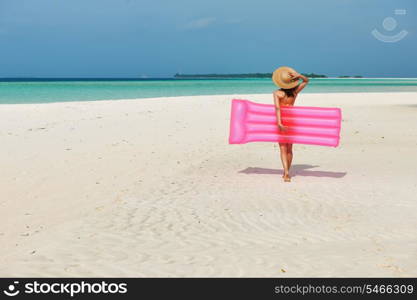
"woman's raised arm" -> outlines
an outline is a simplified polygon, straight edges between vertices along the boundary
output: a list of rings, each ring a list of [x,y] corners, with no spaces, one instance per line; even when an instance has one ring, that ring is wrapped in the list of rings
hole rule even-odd
[[[309,78],[303,75],[297,73],[296,75],[295,73],[296,78],[298,78],[302,79],[303,82],[298,85],[295,91],[296,94],[297,92],[297,94],[302,91],[307,84],[308,84],[309,80]]]

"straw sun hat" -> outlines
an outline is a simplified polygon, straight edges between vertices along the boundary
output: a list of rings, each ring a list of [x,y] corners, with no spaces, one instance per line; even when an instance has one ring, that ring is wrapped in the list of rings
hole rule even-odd
[[[296,87],[299,83],[299,78],[295,79],[290,76],[290,73],[296,73],[296,71],[295,70],[291,68],[286,66],[282,66],[277,69],[273,72],[272,79],[275,84],[280,87],[284,89],[290,89]]]

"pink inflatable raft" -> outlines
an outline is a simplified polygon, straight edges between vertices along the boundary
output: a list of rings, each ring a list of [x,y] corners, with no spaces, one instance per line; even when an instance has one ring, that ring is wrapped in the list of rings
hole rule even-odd
[[[276,120],[276,111],[274,105],[262,104],[256,103],[246,100],[242,100],[232,99],[230,126],[229,144],[242,144],[250,142],[277,142],[299,144],[306,144],[337,147],[339,145],[341,124],[341,110],[337,108],[306,107],[298,106],[291,106],[281,107],[281,116],[283,125],[289,128],[285,131],[279,131]]]

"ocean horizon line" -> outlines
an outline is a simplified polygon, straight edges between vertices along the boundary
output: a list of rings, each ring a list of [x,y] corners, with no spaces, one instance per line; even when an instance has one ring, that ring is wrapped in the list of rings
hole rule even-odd
[[[229,77],[194,77],[190,78],[162,77],[148,77],[144,78],[130,77],[0,77],[0,82],[14,82],[37,81],[136,81],[169,80],[181,81],[194,80],[230,80],[228,79],[236,80],[257,79],[264,80],[270,78],[248,77],[239,77]],[[362,80],[370,79],[387,80],[393,79],[400,80],[413,80],[417,79],[417,77],[363,77],[359,78],[351,77],[328,77],[324,78],[309,78],[312,80]]]

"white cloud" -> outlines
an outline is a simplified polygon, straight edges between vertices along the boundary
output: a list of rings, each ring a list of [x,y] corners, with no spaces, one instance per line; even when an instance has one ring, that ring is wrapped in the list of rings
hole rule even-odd
[[[216,18],[214,17],[205,17],[207,18],[202,18],[193,20],[188,23],[180,27],[183,29],[190,30],[195,29],[199,29],[207,27],[214,23],[216,20]]]

